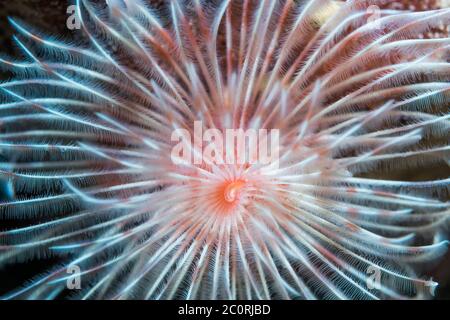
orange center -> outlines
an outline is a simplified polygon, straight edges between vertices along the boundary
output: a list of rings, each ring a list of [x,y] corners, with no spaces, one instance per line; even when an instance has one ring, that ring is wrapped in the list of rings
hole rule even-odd
[[[230,183],[225,187],[224,192],[224,199],[229,203],[233,203],[237,198],[238,200],[241,189],[246,185],[245,181],[239,180],[238,181],[234,181]]]

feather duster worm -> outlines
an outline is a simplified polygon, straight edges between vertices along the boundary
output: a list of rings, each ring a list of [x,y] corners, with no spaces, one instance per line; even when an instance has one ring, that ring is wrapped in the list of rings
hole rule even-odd
[[[450,9],[416,12],[381,9],[375,19],[367,8],[376,4],[382,8],[386,1],[326,1],[263,0],[169,1],[157,7],[143,1],[108,1],[107,7],[79,0],[76,7],[87,43],[76,45],[45,37],[11,19],[19,34],[15,39],[25,58],[19,62],[3,57],[0,62],[16,75],[1,85],[1,125],[0,146],[3,158],[1,169],[6,191],[0,207],[0,217],[24,223],[0,232],[0,266],[41,257],[59,257],[61,264],[3,298],[52,298],[61,295],[74,275],[67,271],[76,265],[83,284],[75,297],[86,299],[386,299],[425,298],[437,284],[415,272],[418,266],[438,258],[446,250],[445,229],[449,216],[448,189],[450,180],[403,181],[370,172],[425,167],[430,163],[449,163],[449,38],[422,39],[425,32],[449,23]],[[192,134],[195,120],[203,124],[204,129],[275,129],[280,131],[278,164],[221,164],[207,158],[199,164],[171,162],[172,132],[181,128]],[[372,272],[378,272],[379,283],[370,286]]]

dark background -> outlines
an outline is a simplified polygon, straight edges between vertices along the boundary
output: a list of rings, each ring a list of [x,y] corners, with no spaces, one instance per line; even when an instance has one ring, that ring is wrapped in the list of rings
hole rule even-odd
[[[77,42],[82,41],[83,37],[80,30],[69,30],[66,26],[66,21],[69,16],[66,12],[69,5],[74,3],[70,0],[0,0],[0,54],[6,54],[10,56],[16,55],[17,51],[10,38],[15,34],[8,21],[8,17],[16,18],[31,26],[35,27],[45,33]],[[50,259],[5,266],[0,266],[0,295],[20,286],[25,281],[41,273],[58,261]],[[441,262],[425,273],[432,275],[434,280],[441,284],[436,293],[436,299],[450,299],[450,251]],[[395,178],[410,180],[420,180],[446,178],[450,175],[449,167],[438,166],[420,170],[412,170],[405,172],[395,172]],[[404,6],[415,5],[418,10],[427,9],[424,0],[405,0],[403,1],[393,1],[388,5],[398,8]],[[13,227],[14,221],[0,220],[0,231]],[[0,70],[0,81],[8,79],[10,75]],[[431,8],[437,6],[437,1],[427,1]],[[156,3],[164,2],[164,0],[152,0]]]

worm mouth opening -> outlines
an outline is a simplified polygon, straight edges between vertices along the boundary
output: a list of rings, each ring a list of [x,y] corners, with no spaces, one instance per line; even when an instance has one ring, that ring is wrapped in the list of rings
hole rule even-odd
[[[236,201],[240,198],[242,190],[245,186],[246,185],[246,181],[242,180],[238,180],[236,181],[228,182],[225,186],[223,195],[224,197],[225,202],[230,203],[232,203]]]

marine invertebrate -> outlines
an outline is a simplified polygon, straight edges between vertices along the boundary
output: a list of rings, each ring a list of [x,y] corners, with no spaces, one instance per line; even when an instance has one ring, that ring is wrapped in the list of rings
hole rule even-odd
[[[76,5],[89,44],[75,45],[40,36],[12,20],[20,34],[15,40],[26,57],[21,63],[4,58],[0,61],[16,73],[16,78],[1,84],[1,151],[8,161],[1,164],[2,174],[8,183],[9,199],[0,204],[1,217],[33,219],[33,224],[1,231],[0,264],[42,256],[59,256],[64,264],[4,297],[9,298],[42,298],[59,296],[72,276],[67,271],[68,266],[80,266],[83,284],[79,298],[135,298],[158,299],[181,298],[231,299],[242,298],[390,298],[425,297],[424,286],[434,284],[414,273],[414,266],[440,256],[447,248],[443,226],[448,222],[449,206],[447,199],[449,179],[411,182],[367,175],[375,169],[425,166],[431,162],[449,162],[449,38],[422,39],[422,34],[449,21],[449,9],[420,12],[381,10],[378,19],[371,19],[366,8],[386,1],[278,1],[272,0],[170,1],[157,9],[142,1],[109,1],[108,8],[81,0]],[[279,162],[266,164],[219,164],[211,160],[196,163],[172,163],[170,155],[174,146],[171,136],[174,130],[183,129],[193,133],[194,121],[201,121],[207,129],[276,129],[280,131]],[[375,289],[367,285],[368,270],[380,271],[381,281]]]

